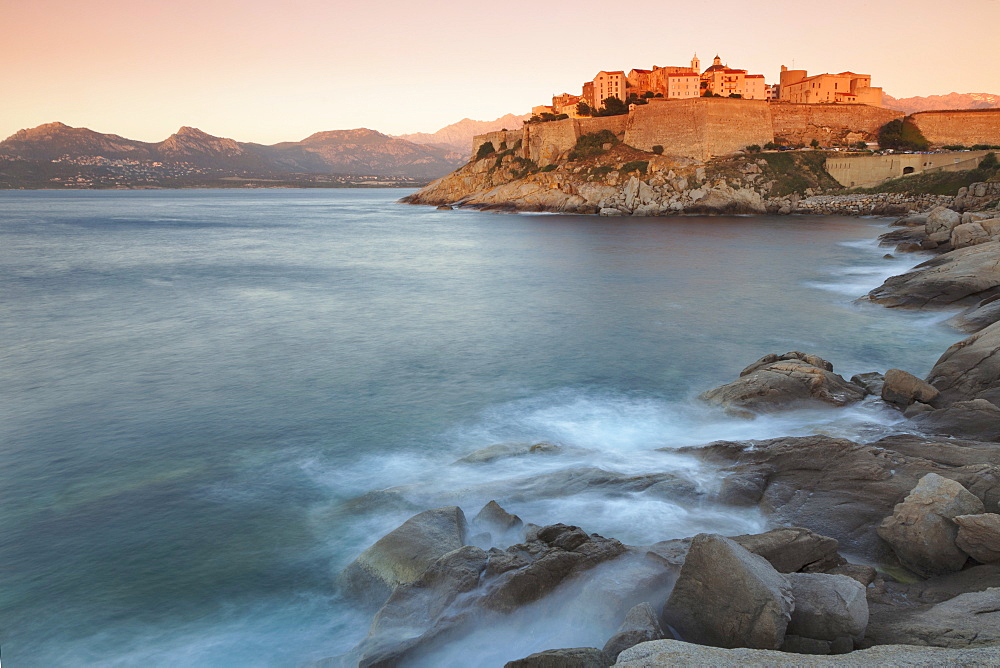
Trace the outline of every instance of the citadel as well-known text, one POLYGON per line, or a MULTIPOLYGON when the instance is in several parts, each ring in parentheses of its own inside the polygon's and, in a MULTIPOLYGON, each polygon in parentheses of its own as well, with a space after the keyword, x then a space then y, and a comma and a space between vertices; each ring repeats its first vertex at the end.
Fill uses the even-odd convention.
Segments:
POLYGON ((598 72, 592 80, 583 83, 580 95, 565 93, 553 96, 551 105, 536 106, 532 110, 533 114, 565 115, 572 118, 587 117, 605 107, 610 98, 632 105, 641 105, 653 100, 688 100, 701 97, 721 97, 738 99, 779 101, 803 104, 860 104, 882 107, 882 88, 871 86, 871 75, 847 71, 835 74, 826 73, 810 76, 806 70, 792 69, 782 66, 778 84, 766 84, 764 74, 750 74, 747 69, 730 68, 716 55, 711 66, 702 71, 696 53, 688 66, 655 66, 651 69, 632 69, 626 74, 623 70, 598 72))

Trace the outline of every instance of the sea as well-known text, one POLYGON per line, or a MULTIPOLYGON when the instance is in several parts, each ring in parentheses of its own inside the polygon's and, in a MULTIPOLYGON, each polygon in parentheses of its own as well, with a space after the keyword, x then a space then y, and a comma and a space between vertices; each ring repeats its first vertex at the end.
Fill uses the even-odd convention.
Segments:
MULTIPOLYGON (((926 259, 914 254, 891 257, 876 243, 887 219, 807 216, 629 218, 444 210, 398 204, 405 189, 291 190, 3 191, 0 197, 0 660, 10 668, 69 666, 299 666, 344 653, 365 636, 372 617, 338 594, 334 578, 358 554, 419 509, 458 504, 470 518, 492 497, 531 524, 567 523, 638 546, 709 530, 729 535, 767 530, 769 520, 758 512, 648 495, 605 492, 508 494, 523 478, 587 467, 628 474, 670 471, 708 489, 719 473, 676 449, 710 442, 822 433, 868 441, 908 429, 899 416, 872 399, 849 408, 796 410, 747 421, 700 402, 697 394, 737 377, 744 367, 766 354, 797 350, 822 356, 843 376, 897 367, 922 376, 961 334, 944 323, 949 314, 899 311, 855 301, 884 280, 926 259), (563 446, 563 455, 522 457, 475 465, 455 461, 493 443, 539 443, 563 446), (358 502, 395 487, 409 506, 358 502)), ((604 642, 556 619, 535 633, 475 633, 434 665, 495 666, 543 649, 604 642)))

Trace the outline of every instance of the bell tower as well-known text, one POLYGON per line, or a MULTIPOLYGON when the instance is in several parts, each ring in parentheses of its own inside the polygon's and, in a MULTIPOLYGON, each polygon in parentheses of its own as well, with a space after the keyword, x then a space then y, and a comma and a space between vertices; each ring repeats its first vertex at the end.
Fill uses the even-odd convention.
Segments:
POLYGON ((694 73, 701 74, 700 65, 700 61, 695 53, 691 61, 691 69, 694 73))

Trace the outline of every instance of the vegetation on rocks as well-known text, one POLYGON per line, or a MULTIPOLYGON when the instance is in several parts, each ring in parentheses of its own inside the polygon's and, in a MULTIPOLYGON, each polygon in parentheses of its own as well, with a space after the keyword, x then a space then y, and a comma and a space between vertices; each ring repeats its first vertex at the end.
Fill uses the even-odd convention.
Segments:
POLYGON ((897 119, 889 122, 880 129, 878 140, 880 147, 884 149, 926 151, 931 144, 923 135, 919 128, 909 118, 901 120, 897 119))
POLYGON ((574 148, 569 154, 568 159, 574 161, 597 156, 602 155, 606 152, 605 145, 610 144, 614 145, 619 143, 618 138, 613 133, 608 130, 602 130, 598 132, 581 135, 578 139, 574 148))

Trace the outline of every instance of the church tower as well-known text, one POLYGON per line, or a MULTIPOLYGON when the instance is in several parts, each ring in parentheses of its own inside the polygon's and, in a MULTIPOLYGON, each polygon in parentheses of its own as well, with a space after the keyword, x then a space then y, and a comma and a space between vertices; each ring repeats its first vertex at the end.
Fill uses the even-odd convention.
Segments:
POLYGON ((695 53, 691 61, 691 68, 692 72, 699 74, 701 73, 700 66, 700 61, 695 53))
POLYGON ((721 60, 719 56, 717 54, 713 60, 713 67, 716 66, 722 66, 721 60))

